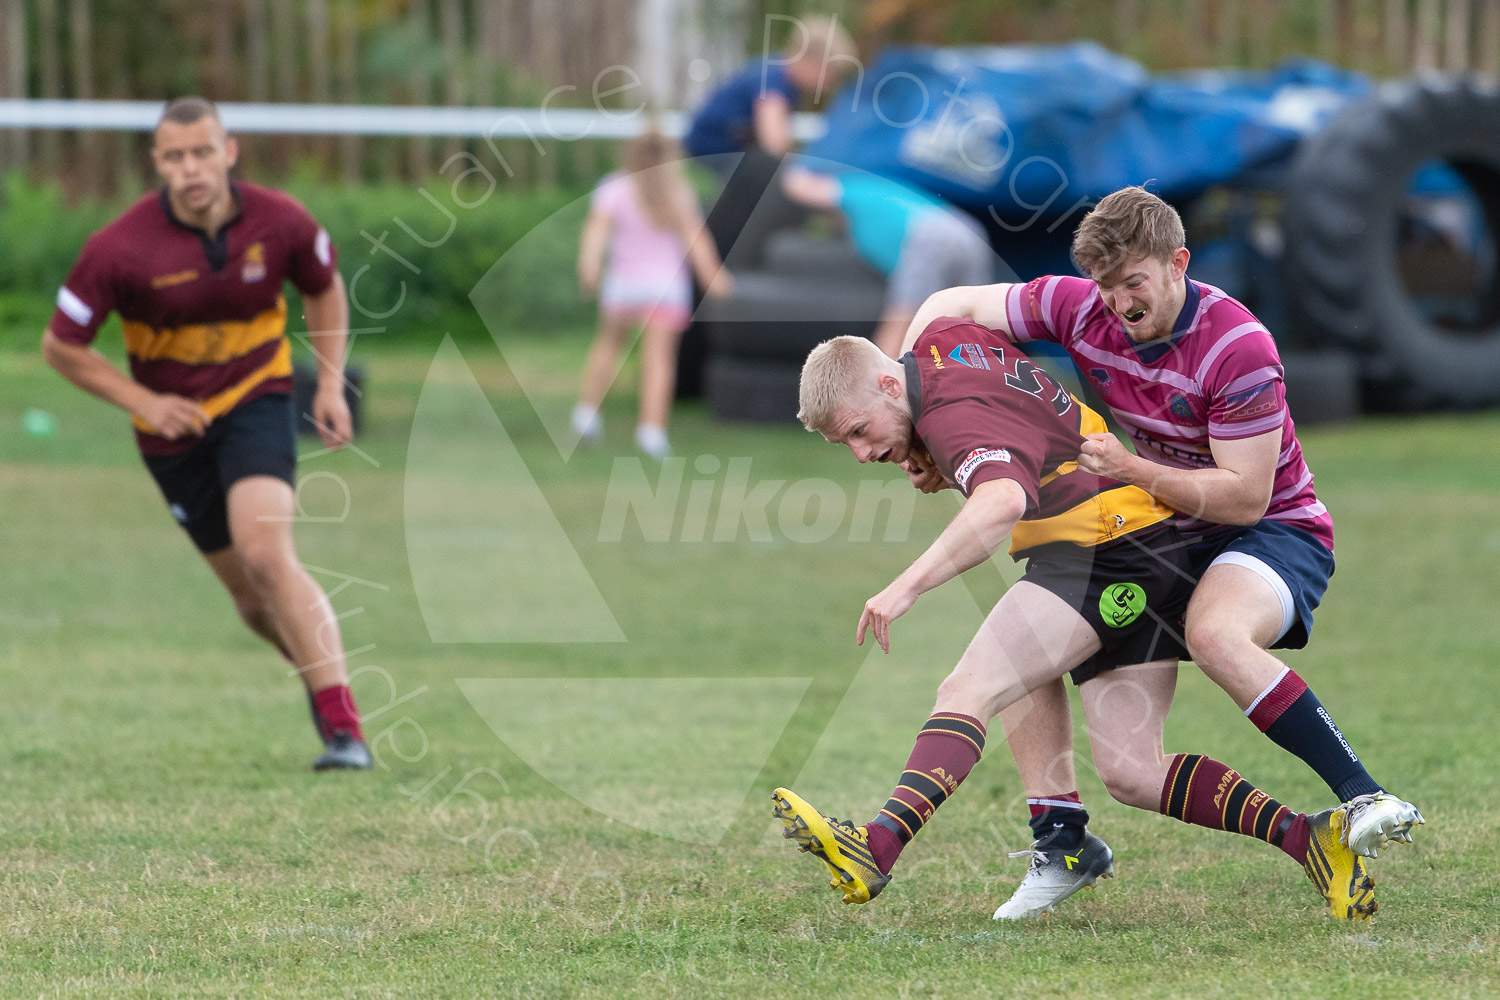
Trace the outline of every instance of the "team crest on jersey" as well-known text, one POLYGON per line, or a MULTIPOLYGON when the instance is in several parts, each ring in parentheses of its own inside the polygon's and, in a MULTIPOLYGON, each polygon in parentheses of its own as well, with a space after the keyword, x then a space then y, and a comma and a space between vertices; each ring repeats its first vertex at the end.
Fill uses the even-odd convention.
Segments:
POLYGON ((977 448, 970 452, 960 464, 955 474, 955 478, 961 488, 967 489, 968 483, 975 471, 983 464, 997 461, 1010 463, 1012 459, 1008 450, 1004 448, 987 449, 977 448))
POLYGON ((990 370, 991 366, 980 345, 973 343, 964 343, 956 346, 948 356, 952 359, 968 367, 990 370))
POLYGON ((1173 395, 1170 401, 1169 407, 1172 414, 1180 419, 1188 420, 1193 418, 1194 414, 1191 407, 1183 395, 1173 395))
POLYGON ((246 283, 258 282, 266 277, 267 271, 264 255, 264 245, 260 242, 255 242, 246 248, 243 256, 242 281, 246 283))
POLYGON ((1095 367, 1087 370, 1087 375, 1091 382, 1102 391, 1111 383, 1111 376, 1107 369, 1100 367, 1095 367))

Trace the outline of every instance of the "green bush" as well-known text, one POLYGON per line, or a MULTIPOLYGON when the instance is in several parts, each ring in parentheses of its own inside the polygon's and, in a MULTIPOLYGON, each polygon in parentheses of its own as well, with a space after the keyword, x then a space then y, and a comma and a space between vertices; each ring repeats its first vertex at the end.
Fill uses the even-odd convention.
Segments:
MULTIPOLYGON (((578 238, 586 208, 585 191, 552 189, 508 190, 501 170, 492 193, 484 176, 474 173, 455 191, 453 179, 465 163, 418 186, 339 187, 297 178, 284 187, 299 198, 328 230, 340 252, 340 268, 347 283, 357 278, 356 296, 367 314, 352 310, 351 327, 386 327, 394 337, 407 338, 450 332, 460 337, 483 333, 484 326, 526 332, 588 322, 594 306, 578 298, 574 266, 578 238), (387 318, 371 318, 399 302, 399 308, 387 318), (371 246, 383 238, 385 253, 371 246)), ((0 184, 0 349, 33 349, 52 311, 55 295, 89 234, 106 224, 126 206, 121 203, 67 204, 58 187, 32 184, 16 173, 0 184)))

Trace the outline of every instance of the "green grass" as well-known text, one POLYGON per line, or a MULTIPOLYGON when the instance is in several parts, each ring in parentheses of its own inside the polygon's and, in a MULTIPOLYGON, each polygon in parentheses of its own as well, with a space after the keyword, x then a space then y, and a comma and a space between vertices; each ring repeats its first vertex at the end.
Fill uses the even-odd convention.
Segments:
MULTIPOLYGON (((985 567, 927 597, 896 627, 891 658, 852 645, 858 611, 952 516, 951 498, 922 498, 905 541, 850 542, 851 512, 825 542, 791 541, 773 501, 770 537, 712 541, 729 458, 751 458, 750 481, 828 479, 853 501, 859 481, 881 477, 797 428, 717 425, 695 404, 678 408, 673 443, 688 462, 670 542, 647 542, 631 516, 619 541, 599 540, 615 458, 630 458, 631 391, 611 403, 609 447, 562 461, 520 385, 555 413, 566 407, 587 333, 572 331, 496 349, 469 337, 460 350, 566 537, 548 536, 528 488, 452 362, 432 369, 419 448, 408 454, 419 397, 436 352, 377 348, 368 358, 368 454, 314 457, 301 470, 334 472, 348 488, 348 518, 297 527, 303 561, 362 580, 335 594, 368 726, 384 766, 373 774, 315 776, 303 695, 277 658, 235 623, 229 603, 165 513, 116 413, 61 384, 33 354, 0 354, 0 997, 50 997, 1089 996, 1483 997, 1500 995, 1493 721, 1500 712, 1495 676, 1500 414, 1369 420, 1303 435, 1339 532, 1339 568, 1310 649, 1292 655, 1379 779, 1417 800, 1430 820, 1416 843, 1375 864, 1383 909, 1367 927, 1334 925, 1296 866, 1265 846, 1116 806, 1082 765, 1084 800, 1117 854, 1120 877, 1035 924, 999 927, 988 916, 1023 872, 1025 801, 999 743, 909 855, 874 906, 843 908, 811 862, 771 835, 768 790, 789 781, 839 814, 866 815, 882 801, 941 678, 1015 568, 985 567), (556 606, 597 610, 566 569, 572 548, 625 642, 433 642, 427 624, 477 616, 485 629, 522 629, 556 606), (713 488, 705 541, 679 541, 696 481, 713 488), (56 415, 54 437, 23 435, 20 414, 34 406, 56 415), (407 520, 420 514, 434 533, 409 555, 407 520), (722 460, 712 476, 695 469, 701 454, 722 460)), ((1259 735, 1194 668, 1183 668, 1167 747, 1214 754, 1294 806, 1327 802, 1318 779, 1259 735)), ((343 496, 328 476, 306 485, 309 512, 336 510, 343 496)))

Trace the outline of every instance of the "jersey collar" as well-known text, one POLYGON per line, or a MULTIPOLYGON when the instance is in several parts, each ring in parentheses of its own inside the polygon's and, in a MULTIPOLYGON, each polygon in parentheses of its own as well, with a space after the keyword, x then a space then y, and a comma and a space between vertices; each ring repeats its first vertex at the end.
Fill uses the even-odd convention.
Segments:
POLYGON ((1201 295, 1201 291, 1198 285, 1190 279, 1185 279, 1185 297, 1183 305, 1175 322, 1170 337, 1163 341, 1155 341, 1144 344, 1130 343, 1140 361, 1147 364, 1153 364, 1177 344, 1191 329, 1196 316, 1201 295))
POLYGON ((171 205, 167 189, 164 185, 159 192, 159 200, 162 210, 169 222, 198 236, 211 270, 215 272, 222 270, 227 265, 228 251, 228 231, 243 218, 243 198, 239 187, 231 180, 230 189, 235 206, 235 212, 219 229, 216 235, 211 237, 204 229, 187 224, 176 216, 171 205))
POLYGON ((907 399, 911 413, 911 417, 914 425, 921 410, 921 391, 919 366, 914 352, 909 351, 901 357, 905 375, 905 384, 907 399))

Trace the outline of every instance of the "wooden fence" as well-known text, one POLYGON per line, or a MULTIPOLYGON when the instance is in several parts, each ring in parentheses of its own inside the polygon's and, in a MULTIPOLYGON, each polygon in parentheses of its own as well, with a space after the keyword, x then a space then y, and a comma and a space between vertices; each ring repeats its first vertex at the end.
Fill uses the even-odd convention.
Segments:
MULTIPOLYGON (((796 5, 783 0, 13 0, 0 0, 0 97, 157 99, 188 92, 242 101, 534 106, 553 89, 556 106, 588 105, 593 81, 608 66, 631 66, 663 107, 690 105, 702 91, 701 73, 688 70, 702 56, 716 74, 727 71, 796 5)), ((1500 0, 874 0, 844 5, 866 53, 892 42, 1043 42, 1090 36, 1159 70, 1212 65, 1266 66, 1292 55, 1313 55, 1382 77, 1424 70, 1500 72, 1500 0)), ((247 144, 246 169, 253 176, 312 171, 348 182, 425 176, 442 157, 464 147, 462 140, 344 138, 259 137, 247 144)), ((23 167, 87 195, 138 189, 149 171, 144 137, 124 133, 0 133, 0 169, 23 167)), ((551 144, 540 152, 527 140, 513 140, 505 152, 525 184, 591 176, 600 161, 596 143, 551 144)))

